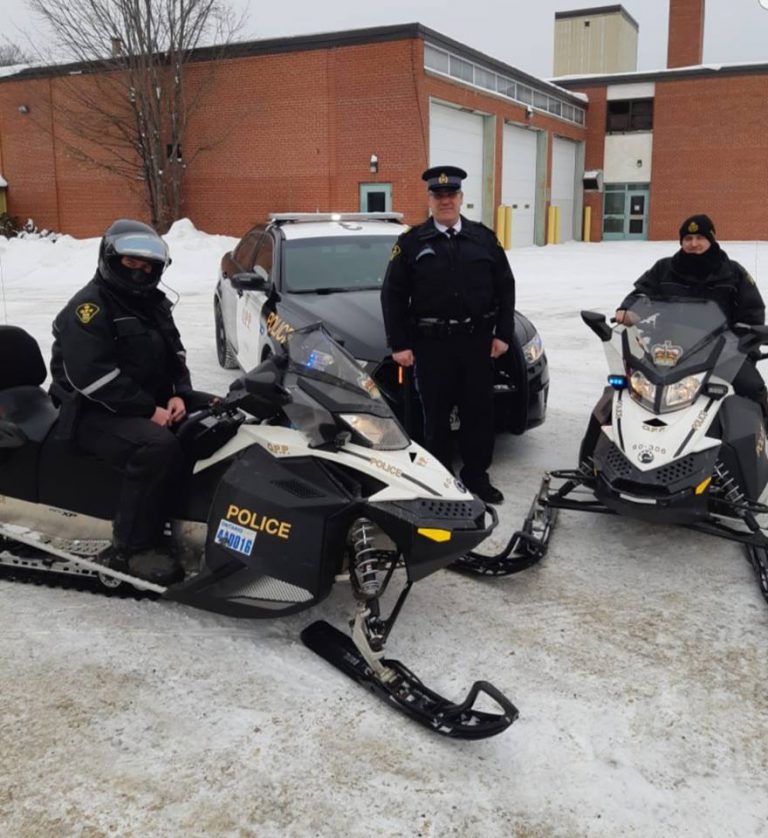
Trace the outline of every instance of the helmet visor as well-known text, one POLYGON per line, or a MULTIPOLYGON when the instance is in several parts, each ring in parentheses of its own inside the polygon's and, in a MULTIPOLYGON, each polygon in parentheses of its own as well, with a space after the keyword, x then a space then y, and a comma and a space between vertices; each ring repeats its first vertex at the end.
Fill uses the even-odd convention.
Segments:
POLYGON ((165 267, 169 262, 169 254, 167 246, 163 240, 157 236, 141 233, 127 233, 114 237, 111 243, 116 254, 121 257, 126 256, 134 258, 148 260, 161 263, 165 267))

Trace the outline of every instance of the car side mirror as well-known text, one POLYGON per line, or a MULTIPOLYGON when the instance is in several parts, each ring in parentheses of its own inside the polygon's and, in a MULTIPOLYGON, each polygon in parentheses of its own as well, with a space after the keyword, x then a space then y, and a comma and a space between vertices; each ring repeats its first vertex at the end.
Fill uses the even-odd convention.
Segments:
POLYGON ((607 322, 604 314, 592 311, 581 311, 581 316, 583 321, 602 341, 606 342, 610 341, 613 333, 611 328, 607 322))
POLYGON ((245 272, 240 272, 231 276, 230 281, 233 287, 239 291, 243 291, 247 290, 268 292, 271 287, 271 280, 262 269, 261 271, 245 272))

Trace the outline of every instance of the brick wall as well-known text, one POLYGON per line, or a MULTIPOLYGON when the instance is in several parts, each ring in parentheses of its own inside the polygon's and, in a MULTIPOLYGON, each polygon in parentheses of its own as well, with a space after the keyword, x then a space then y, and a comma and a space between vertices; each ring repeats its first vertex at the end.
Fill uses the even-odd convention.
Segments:
MULTIPOLYGON (((421 174, 429 161, 429 97, 497 115, 494 205, 500 203, 502 134, 504 119, 583 141, 584 129, 538 113, 527 119, 524 106, 424 73, 422 39, 407 39, 242 57, 191 65, 187 82, 187 96, 200 96, 200 104, 191 119, 182 149, 186 167, 181 214, 206 231, 239 235, 274 211, 357 211, 360 183, 383 182, 393 185, 393 206, 410 224, 422 220, 428 210, 421 174), (371 153, 379 158, 378 174, 368 171, 371 153)), ((31 215, 39 225, 81 236, 98 235, 116 217, 131 216, 149 220, 143 207, 141 182, 130 182, 74 158, 63 121, 56 116, 70 96, 70 86, 100 102, 97 80, 86 75, 0 83, 0 153, 8 185, 9 211, 23 218, 31 215), (21 100, 31 107, 27 117, 17 113, 21 100)), ((98 144, 88 150, 98 157, 98 144)))
POLYGON ((719 239, 768 240, 768 110, 764 107, 768 99, 768 74, 657 82, 654 111, 653 152, 649 234, 652 239, 676 238, 680 222, 689 215, 702 212, 713 216, 719 239))
POLYGON ((669 20, 667 66, 669 68, 697 65, 702 64, 705 12, 705 0, 669 0, 669 20))

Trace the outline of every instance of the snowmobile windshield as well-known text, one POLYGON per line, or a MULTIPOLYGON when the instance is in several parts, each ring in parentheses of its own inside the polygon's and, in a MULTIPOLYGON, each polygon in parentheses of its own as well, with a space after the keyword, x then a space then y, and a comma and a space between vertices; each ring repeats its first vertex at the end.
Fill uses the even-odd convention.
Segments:
POLYGON ((291 402, 282 408, 293 426, 307 434, 312 445, 322 445, 339 439, 339 434, 344 433, 359 444, 378 449, 399 449, 409 446, 409 440, 374 381, 340 345, 334 341, 320 323, 290 333, 283 346, 288 358, 283 384, 291 397, 291 402))
POLYGON ((642 297, 628 308, 627 328, 621 337, 631 397, 656 413, 667 413, 689 406, 713 377, 731 383, 744 362, 744 356, 721 308, 713 301, 687 298, 658 300, 642 297))
POLYGON ((657 377, 675 379, 696 370, 712 366, 723 345, 722 335, 728 330, 728 323, 722 310, 714 301, 693 299, 677 300, 656 300, 644 297, 634 302, 628 309, 630 325, 626 333, 626 351, 644 367, 650 368, 657 377))

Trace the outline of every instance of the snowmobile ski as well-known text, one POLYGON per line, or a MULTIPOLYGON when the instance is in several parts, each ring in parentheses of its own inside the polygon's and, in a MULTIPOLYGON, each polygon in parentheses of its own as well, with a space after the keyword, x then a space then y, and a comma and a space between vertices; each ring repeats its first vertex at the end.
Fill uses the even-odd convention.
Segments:
POLYGON ((419 723, 439 734, 459 739, 483 739, 501 733, 518 718, 518 710, 496 687, 485 681, 475 681, 463 703, 453 703, 428 688, 398 660, 381 659, 387 680, 377 676, 351 638, 321 619, 311 624, 302 631, 301 638, 305 645, 341 671, 392 706, 419 723), (475 710, 473 705, 481 694, 488 696, 502 708, 501 714, 475 710))
MULTIPOLYGON (((546 554, 550 535, 557 518, 557 509, 546 504, 550 481, 545 477, 520 530, 515 531, 502 551, 494 555, 486 555, 470 551, 451 565, 451 569, 467 574, 494 577, 515 574, 531 567, 539 562, 546 554)), ((488 505, 487 510, 494 518, 494 527, 498 520, 494 508, 488 505)))

